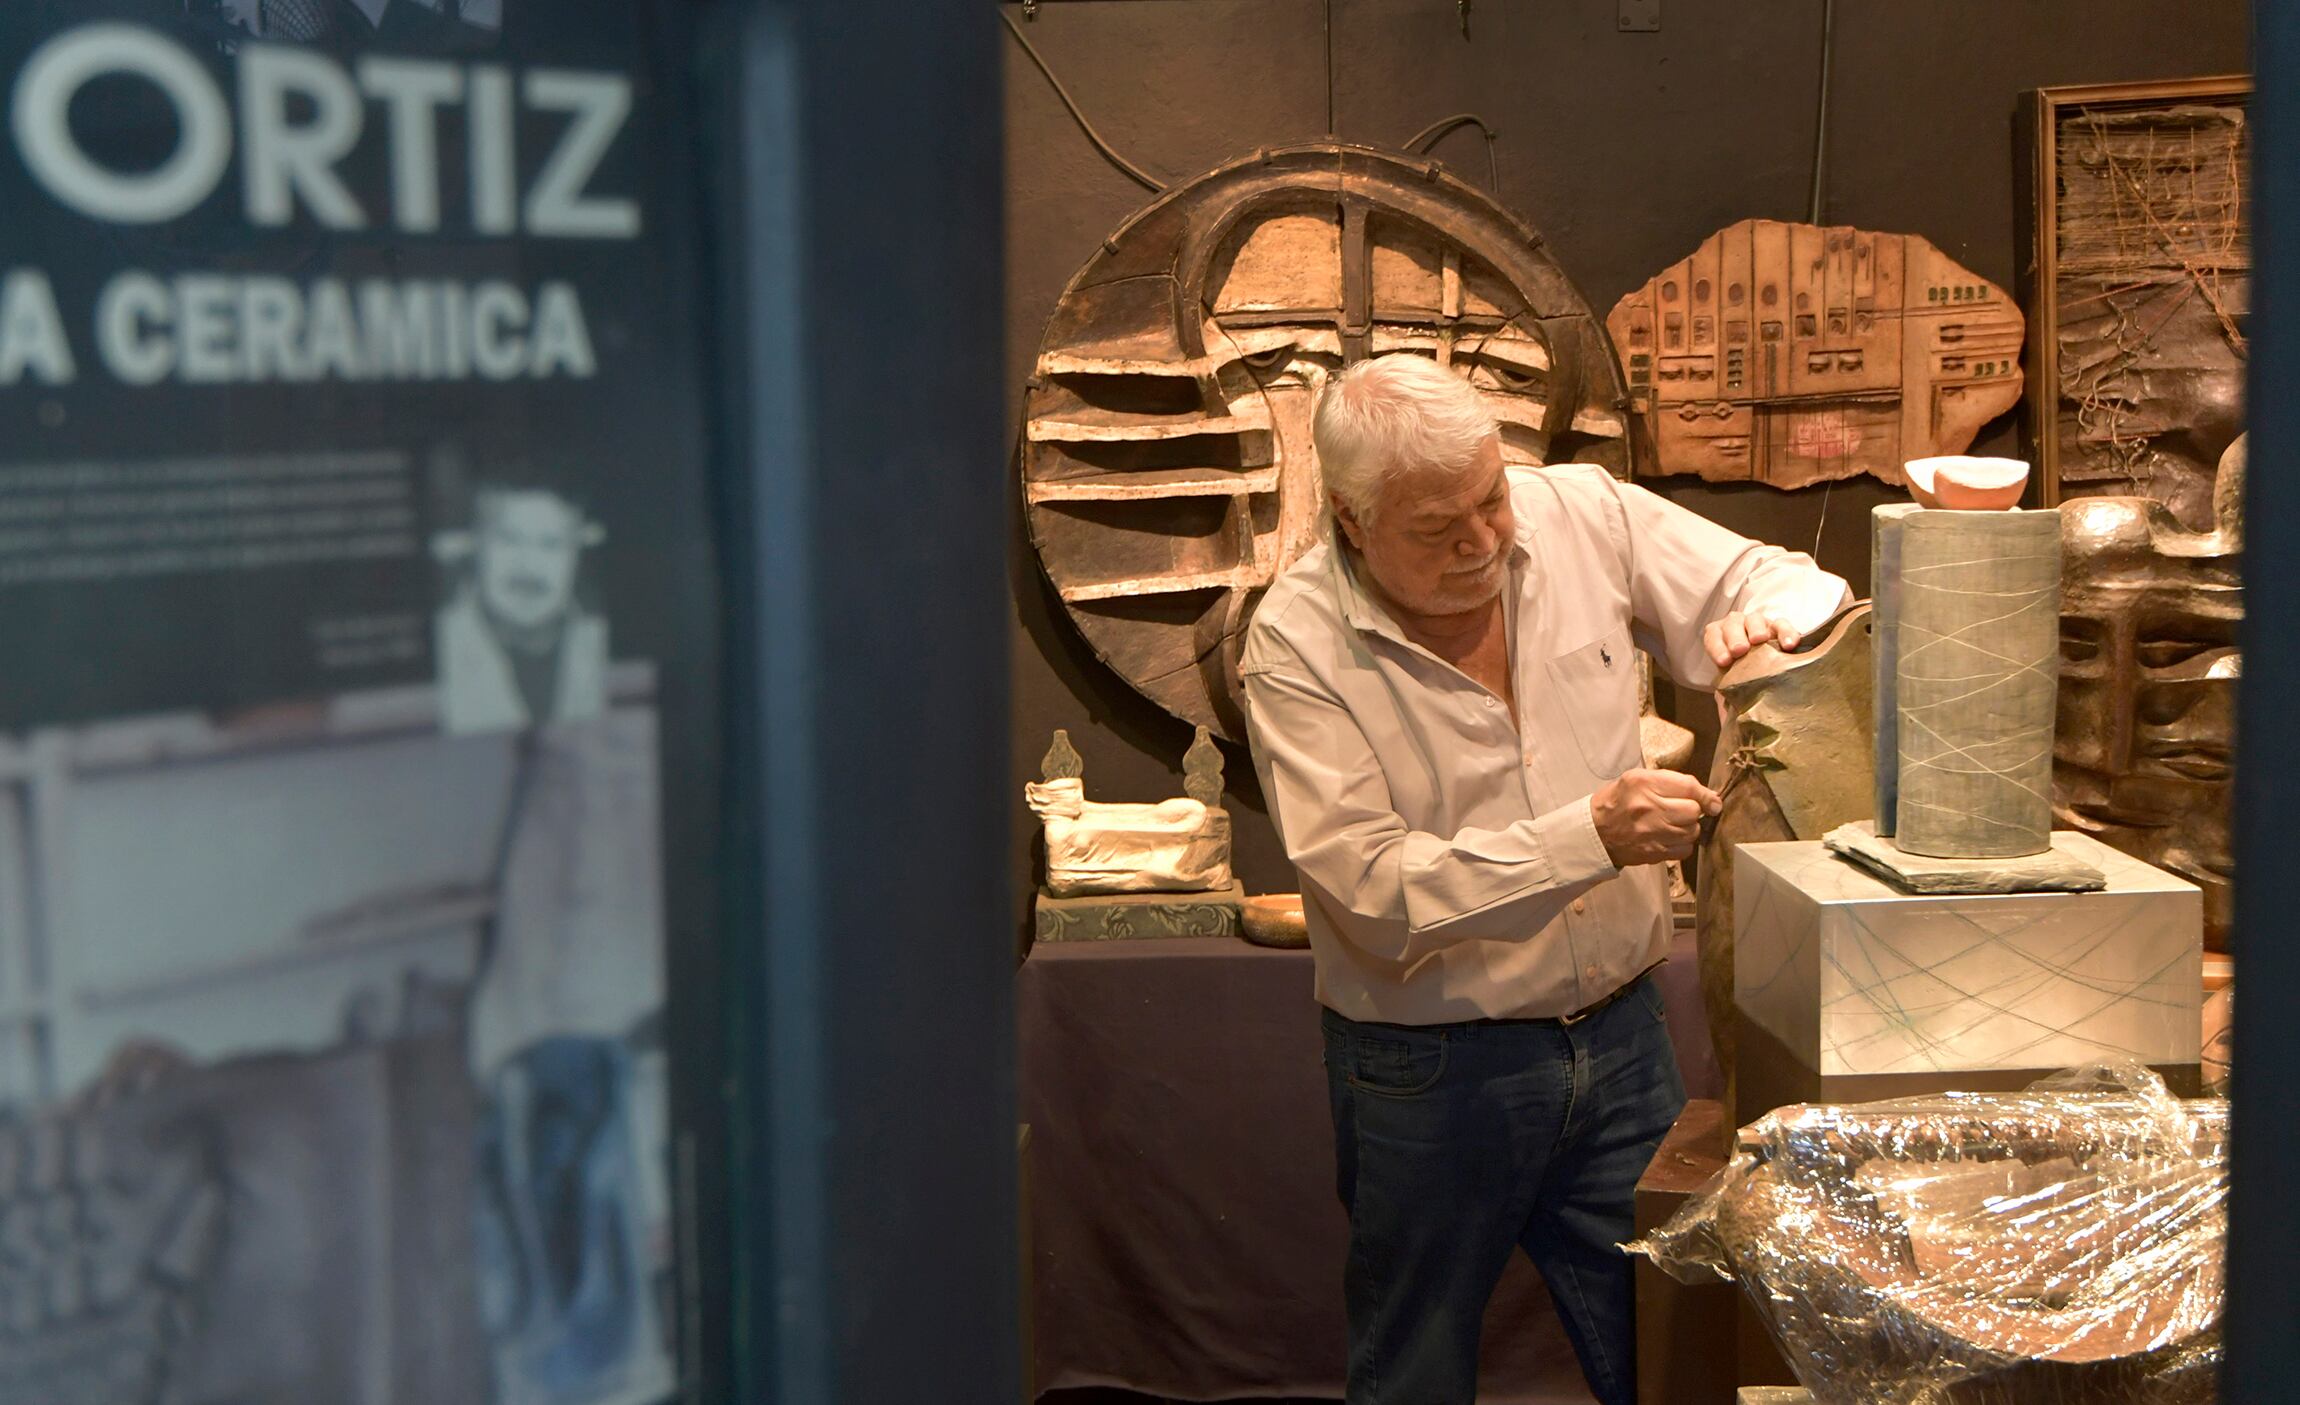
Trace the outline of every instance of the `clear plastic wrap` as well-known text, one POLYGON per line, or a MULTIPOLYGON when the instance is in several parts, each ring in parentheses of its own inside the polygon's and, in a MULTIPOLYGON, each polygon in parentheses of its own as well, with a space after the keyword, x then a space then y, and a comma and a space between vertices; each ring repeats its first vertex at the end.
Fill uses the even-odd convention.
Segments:
POLYGON ((2131 1064, 2070 1071, 2015 1094, 1947 1094, 1860 1105, 1787 1107, 1744 1128, 1729 1166, 1665 1225, 1631 1247, 1686 1282, 1719 1275, 1741 1283, 1818 1405, 2206 1404, 2217 1398, 2226 1215, 2227 1103, 2179 1100, 2148 1070, 2131 1064))

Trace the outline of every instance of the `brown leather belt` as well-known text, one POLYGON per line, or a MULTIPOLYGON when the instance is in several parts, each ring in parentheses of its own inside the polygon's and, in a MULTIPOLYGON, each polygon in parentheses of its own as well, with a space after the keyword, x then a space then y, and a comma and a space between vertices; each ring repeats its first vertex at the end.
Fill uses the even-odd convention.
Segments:
POLYGON ((1569 1028, 1602 1012, 1626 996, 1645 979, 1661 968, 1665 961, 1654 963, 1605 997, 1573 1013, 1557 1018, 1557 1023, 1562 1027, 1569 1028))
MULTIPOLYGON (((1595 1016, 1618 1002, 1637 988, 1640 983, 1666 964, 1665 960, 1653 963, 1609 994, 1579 1010, 1565 1016, 1485 1018, 1425 1025, 1411 1025, 1380 1021, 1347 1020, 1353 1025, 1421 1032, 1506 1026, 1547 1025, 1569 1028, 1595 1016)), ((1337 1018, 1349 1018, 1330 1011, 1337 1018)))

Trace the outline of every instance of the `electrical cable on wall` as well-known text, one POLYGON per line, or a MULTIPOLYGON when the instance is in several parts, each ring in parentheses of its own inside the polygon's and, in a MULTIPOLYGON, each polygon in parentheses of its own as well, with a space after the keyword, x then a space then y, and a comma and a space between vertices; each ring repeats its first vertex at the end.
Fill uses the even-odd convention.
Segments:
POLYGON ((1495 144, 1498 134, 1477 114, 1465 112, 1449 116, 1431 124, 1405 142, 1404 149, 1425 155, 1443 136, 1463 126, 1475 126, 1484 138, 1489 172, 1489 184, 1498 199, 1500 192, 1495 144))
MULTIPOLYGON (((1818 227, 1823 223, 1826 138, 1829 110, 1831 60, 1833 47, 1833 24, 1834 0, 1823 0, 1820 73, 1819 77, 1811 197, 1808 223, 1818 227)), ((1826 524, 1829 500, 1834 484, 1834 480, 1825 486, 1812 556, 1819 559, 1822 536, 1826 524)))
POLYGON ((1816 128, 1810 208, 1808 223, 1818 226, 1823 223, 1824 205, 1824 183, 1833 35, 1834 0, 1823 0, 1821 55, 1817 105, 1816 128))
POLYGON ((1336 90, 1333 57, 1333 0, 1324 0, 1324 28, 1323 32, 1326 110, 1326 132, 1329 139, 1338 139, 1336 116, 1336 90))
POLYGON ((1163 193, 1167 184, 1156 178, 1118 153, 1093 125, 1038 51, 1007 12, 1002 9, 999 14, 1002 22, 1045 78, 1090 142, 1108 161, 1128 176, 1154 193, 1163 193))
MULTIPOLYGON (((1162 193, 1168 185, 1122 155, 1098 131, 1041 54, 1007 12, 1001 8, 1000 19, 1043 76, 1087 139, 1107 161, 1153 193, 1162 193)), ((1456 113, 1431 124, 1402 144, 1406 150, 1425 155, 1442 137, 1463 126, 1475 126, 1485 141, 1489 185, 1498 198, 1500 192, 1495 130, 1475 113, 1456 113)), ((1329 138, 1335 136, 1330 0, 1326 38, 1327 124, 1329 138)))

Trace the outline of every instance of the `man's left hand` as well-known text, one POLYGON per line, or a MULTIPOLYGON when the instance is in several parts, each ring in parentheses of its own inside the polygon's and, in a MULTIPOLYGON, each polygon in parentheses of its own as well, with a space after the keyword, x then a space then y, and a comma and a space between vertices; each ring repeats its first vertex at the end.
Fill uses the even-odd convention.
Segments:
POLYGON ((1706 626, 1702 640, 1712 661, 1720 669, 1726 668, 1760 644, 1771 643, 1784 650, 1794 650, 1801 638, 1800 632, 1785 622, 1762 612, 1740 612, 1736 611, 1706 626))

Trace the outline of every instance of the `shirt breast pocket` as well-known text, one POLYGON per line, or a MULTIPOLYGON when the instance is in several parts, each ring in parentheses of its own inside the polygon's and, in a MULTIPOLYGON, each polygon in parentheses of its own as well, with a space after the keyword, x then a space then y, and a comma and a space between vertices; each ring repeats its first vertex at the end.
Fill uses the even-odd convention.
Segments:
POLYGON ((1556 710, 1564 714, 1591 774, 1606 781, 1643 764, 1638 717, 1639 703, 1637 662, 1627 629, 1617 629, 1581 646, 1554 655, 1546 662, 1556 710))

